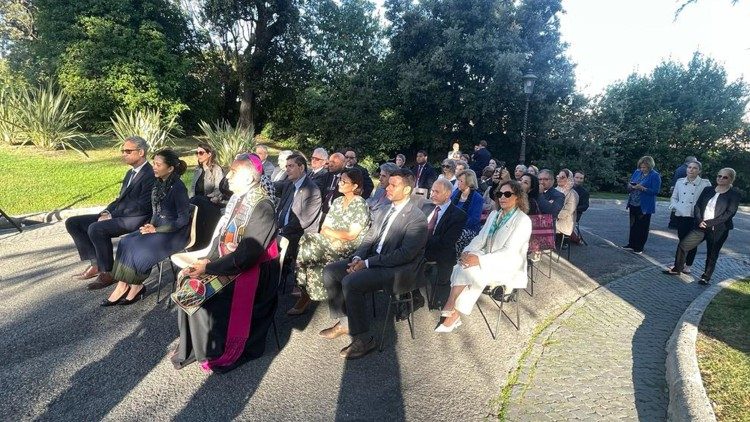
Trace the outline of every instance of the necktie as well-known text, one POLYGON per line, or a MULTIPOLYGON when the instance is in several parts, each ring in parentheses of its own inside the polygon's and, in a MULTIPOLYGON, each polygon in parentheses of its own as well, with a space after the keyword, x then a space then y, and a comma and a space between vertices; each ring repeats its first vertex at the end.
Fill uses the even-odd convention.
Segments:
POLYGON ((418 170, 415 182, 415 187, 417 187, 419 186, 419 182, 423 168, 424 165, 419 165, 418 168, 418 170))
POLYGON ((330 185, 328 191, 326 194, 326 202, 330 206, 332 202, 333 197, 338 188, 338 181, 340 176, 339 174, 335 174, 334 176, 333 174, 331 186, 330 185))
POLYGON ((392 206, 386 216, 381 225, 379 230, 378 239, 381 240, 388 225, 388 222, 391 217, 395 211, 396 210, 395 206, 392 206))
POLYGON ((433 234, 435 230, 440 210, 440 206, 436 206, 432 216, 429 222, 428 223, 428 233, 433 234))

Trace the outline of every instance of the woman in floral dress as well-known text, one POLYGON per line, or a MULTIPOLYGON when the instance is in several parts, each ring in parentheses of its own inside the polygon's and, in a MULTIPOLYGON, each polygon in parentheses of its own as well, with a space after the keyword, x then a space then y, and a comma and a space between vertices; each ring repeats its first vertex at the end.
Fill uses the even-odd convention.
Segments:
POLYGON ((288 310, 287 315, 301 315, 306 311, 311 301, 323 301, 327 299, 326 289, 323 284, 323 269, 327 263, 350 257, 360 244, 370 223, 369 209, 365 200, 361 197, 363 181, 363 175, 358 169, 354 168, 343 172, 338 183, 338 189, 344 196, 335 199, 322 225, 320 233, 305 233, 300 241, 297 259, 297 283, 301 288, 302 294, 293 308, 288 310))

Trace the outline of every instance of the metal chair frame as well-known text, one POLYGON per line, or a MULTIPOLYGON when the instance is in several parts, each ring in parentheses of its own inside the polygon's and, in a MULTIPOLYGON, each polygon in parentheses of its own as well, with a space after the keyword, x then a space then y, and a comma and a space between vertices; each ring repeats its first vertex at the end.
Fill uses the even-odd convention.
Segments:
POLYGON ((482 315, 487 325, 493 340, 497 340, 499 331, 500 321, 504 315, 513 324, 516 329, 520 331, 520 300, 519 289, 514 289, 509 293, 505 293, 505 286, 500 285, 498 286, 494 286, 490 292, 489 296, 495 306, 499 309, 498 316, 495 326, 495 331, 493 332, 485 315, 477 301, 477 307, 482 315), (514 323, 513 321, 503 309, 503 303, 516 302, 516 322, 514 323), (500 296, 500 300, 496 299, 496 296, 500 296))
MULTIPOLYGON (((289 240, 285 237, 281 236, 277 236, 277 243, 279 250, 280 248, 279 257, 279 278, 277 282, 277 291, 282 286, 283 282, 283 266, 287 249, 288 249, 289 240)), ((280 342, 276 320, 275 314, 272 320, 272 326, 275 339, 277 347, 277 351, 281 351, 280 342)))

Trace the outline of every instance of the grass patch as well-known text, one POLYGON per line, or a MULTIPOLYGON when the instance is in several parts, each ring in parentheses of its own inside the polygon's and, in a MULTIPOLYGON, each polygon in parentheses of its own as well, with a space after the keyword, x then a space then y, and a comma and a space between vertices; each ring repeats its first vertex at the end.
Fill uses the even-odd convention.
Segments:
MULTIPOLYGON (((628 194, 624 193, 618 193, 598 191, 590 193, 590 198, 603 199, 609 199, 627 201, 628 199, 628 194)), ((668 202, 670 201, 670 197, 656 197, 657 201, 668 202)))
POLYGON ((713 300, 706 310, 700 324, 696 346, 700 370, 706 390, 714 408, 718 421, 750 421, 750 333, 750 279, 746 279, 736 283, 720 292, 713 300))

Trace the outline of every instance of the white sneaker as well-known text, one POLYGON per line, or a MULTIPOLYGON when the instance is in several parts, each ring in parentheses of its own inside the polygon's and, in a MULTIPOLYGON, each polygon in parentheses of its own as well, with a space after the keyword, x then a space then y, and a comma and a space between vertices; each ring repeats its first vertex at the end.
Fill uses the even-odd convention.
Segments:
POLYGON ((691 274, 691 266, 687 265, 683 268, 682 273, 687 274, 691 274))
POLYGON ((435 332, 442 333, 449 333, 453 331, 462 325, 462 321, 459 317, 451 326, 445 326, 445 325, 441 323, 435 330, 435 332))

